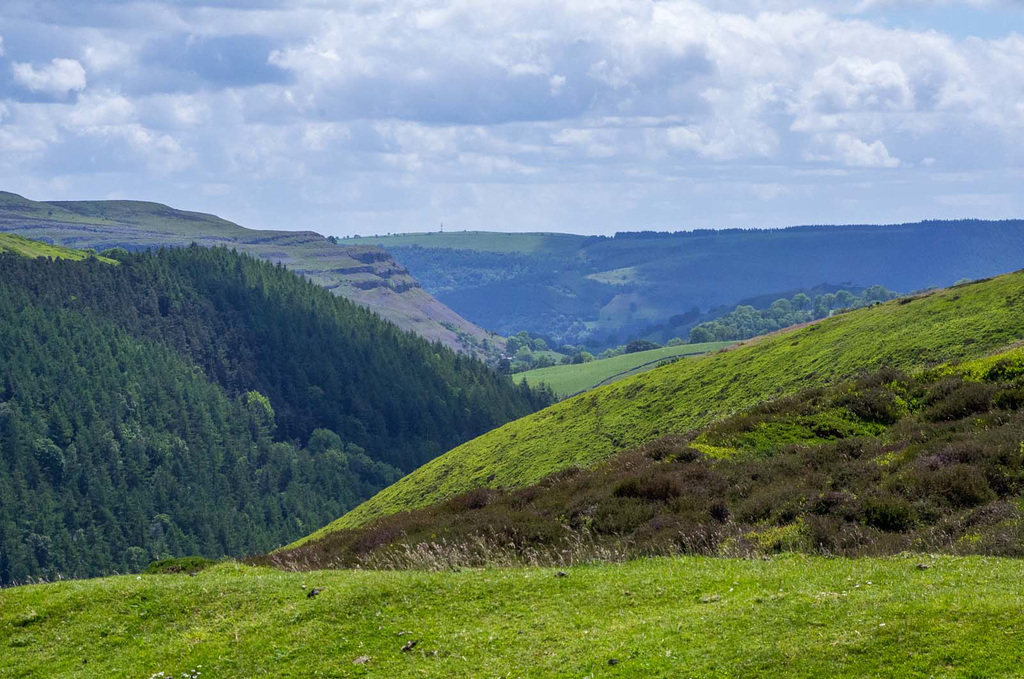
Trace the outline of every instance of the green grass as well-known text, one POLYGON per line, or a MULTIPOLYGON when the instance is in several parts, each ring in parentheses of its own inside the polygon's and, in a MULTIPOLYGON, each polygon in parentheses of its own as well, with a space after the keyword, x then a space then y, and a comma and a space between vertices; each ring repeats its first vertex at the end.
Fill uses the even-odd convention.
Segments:
POLYGON ((681 357, 689 357, 698 356, 730 346, 735 342, 711 342, 699 344, 690 344, 633 353, 576 365, 559 365, 527 371, 513 375, 514 381, 519 382, 525 379, 532 385, 543 383, 549 385, 559 398, 564 398, 653 369, 666 360, 681 357))
POLYGON ((98 218, 77 213, 51 203, 33 201, 13 193, 0 191, 0 217, 8 215, 16 215, 24 219, 47 221, 58 221, 82 225, 111 225, 113 222, 98 218))
MULTIPOLYGON (((0 233, 0 253, 8 252, 22 256, 34 258, 39 257, 46 257, 56 259, 66 259, 78 261, 86 259, 93 255, 84 251, 52 245, 46 243, 25 238, 12 234, 0 233)), ((116 260, 103 257, 96 257, 101 261, 110 264, 119 264, 116 260)))
POLYGON ((428 248, 440 248, 502 253, 541 253, 548 252, 569 253, 579 248, 586 237, 574 234, 556 233, 509 233, 482 231, 456 231, 444 233, 414 233, 359 237, 345 239, 339 242, 348 245, 379 245, 386 248, 417 246, 428 248))
POLYGON ((202 677, 766 677, 1017 677, 1024 661, 1023 564, 1019 559, 924 557, 852 560, 785 556, 766 561, 690 558, 640 560, 621 565, 578 566, 558 578, 551 569, 472 570, 448 573, 345 571, 290 573, 226 564, 189 576, 128 576, 0 590, 0 678, 36 677, 144 679, 160 671, 177 676, 201 666, 202 677), (305 597, 312 587, 324 588, 317 598, 305 597), (410 652, 400 650, 410 639, 418 642, 410 652))
POLYGON ((378 516, 424 506, 476 487, 486 486, 523 487, 567 466, 590 466, 616 453, 665 434, 688 431, 773 397, 824 384, 887 365, 912 370, 946 362, 978 358, 1024 338, 1024 274, 1017 273, 847 313, 804 327, 747 343, 736 349, 675 363, 577 396, 487 433, 424 465, 317 533, 362 525, 378 516))
POLYGON ((641 268, 636 266, 632 266, 612 270, 594 273, 587 276, 588 279, 611 285, 620 286, 643 282, 644 278, 641 268))

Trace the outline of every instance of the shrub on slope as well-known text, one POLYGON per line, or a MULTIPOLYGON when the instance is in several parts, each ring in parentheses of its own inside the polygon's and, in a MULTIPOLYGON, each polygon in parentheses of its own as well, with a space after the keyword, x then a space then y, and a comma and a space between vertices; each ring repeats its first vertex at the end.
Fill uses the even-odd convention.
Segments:
POLYGON ((981 356, 1024 337, 1024 273, 1015 273, 913 298, 906 298, 824 320, 813 325, 755 341, 729 352, 676 363, 575 397, 476 438, 420 468, 316 534, 362 525, 376 517, 428 505, 479 486, 514 487, 531 484, 551 473, 572 466, 590 466, 617 452, 668 434, 684 432, 764 400, 887 366, 908 370, 981 356))

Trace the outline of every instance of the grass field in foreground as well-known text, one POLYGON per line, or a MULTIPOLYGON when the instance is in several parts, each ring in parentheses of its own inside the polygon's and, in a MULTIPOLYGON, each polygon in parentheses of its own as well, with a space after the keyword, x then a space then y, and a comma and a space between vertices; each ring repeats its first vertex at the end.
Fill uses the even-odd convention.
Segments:
POLYGON ((666 360, 681 357, 696 356, 715 351, 731 345, 736 342, 711 342, 667 347, 622 355, 581 364, 559 365, 527 371, 513 375, 513 379, 518 383, 525 379, 532 385, 543 383, 549 385, 559 398, 563 398, 646 371, 653 369, 666 360))
POLYGON ((347 571, 290 573, 225 564, 193 576, 128 576, 0 590, 0 677, 91 677, 145 679, 160 671, 176 677, 201 666, 202 677, 678 677, 1017 677, 1024 662, 1023 561, 1006 559, 921 556, 857 560, 785 556, 766 561, 689 558, 642 560, 620 565, 578 566, 559 578, 552 569, 487 570, 438 573, 347 571), (316 599, 305 596, 312 587, 324 588, 316 599))

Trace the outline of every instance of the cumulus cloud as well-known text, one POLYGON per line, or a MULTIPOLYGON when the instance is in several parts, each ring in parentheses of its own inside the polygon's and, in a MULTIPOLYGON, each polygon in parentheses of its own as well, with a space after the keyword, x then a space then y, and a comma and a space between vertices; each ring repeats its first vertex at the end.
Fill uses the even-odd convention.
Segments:
POLYGON ((808 97, 821 109, 829 112, 852 110, 905 110, 913 106, 914 96, 907 77, 899 64, 890 60, 873 61, 864 57, 840 57, 830 64, 816 70, 808 87, 808 97))
POLYGON ((33 92, 40 92, 55 95, 62 95, 83 90, 86 86, 86 73, 80 62, 74 59, 54 58, 47 64, 38 67, 30 63, 14 63, 12 67, 15 81, 33 92))
POLYGON ((837 161, 848 167, 873 168, 893 168, 901 166, 901 161, 890 154, 884 143, 880 140, 875 140, 869 143, 847 133, 841 133, 831 137, 819 136, 817 145, 826 149, 824 153, 809 153, 808 158, 812 160, 825 161, 837 161))
MULTIPOLYGON (((896 28, 883 14, 894 2, 757 0, 505 0, 387 0, 377 3, 324 3, 319 0, 223 2, 102 2, 86 13, 68 0, 42 0, 0 12, 20 37, 0 44, 12 63, 10 88, 0 79, 0 122, 5 148, 19 150, 0 165, 0 181, 53 174, 77 194, 107 195, 110 181, 121 191, 179 192, 187 205, 246 218, 256 225, 349 231, 417 229, 452 215, 472 226, 612 231, 620 228, 757 225, 829 220, 834 205, 845 205, 844 218, 880 221, 952 214, 970 207, 965 201, 939 201, 939 192, 980 195, 979 185, 1008 182, 1024 159, 1024 36, 1004 31, 998 37, 964 38, 943 29, 896 28), (953 188, 930 179, 958 168, 953 188)), ((981 0, 960 7, 997 23, 1015 8, 981 0)), ((990 210, 1024 206, 1022 198, 982 206, 990 210)), ((900 1, 900 14, 914 13, 914 0, 900 1)))

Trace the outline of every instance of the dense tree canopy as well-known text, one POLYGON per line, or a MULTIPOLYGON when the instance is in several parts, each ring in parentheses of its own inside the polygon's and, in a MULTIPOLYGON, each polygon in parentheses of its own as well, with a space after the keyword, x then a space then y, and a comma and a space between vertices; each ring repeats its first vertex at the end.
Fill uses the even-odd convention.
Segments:
POLYGON ((824 318, 836 311, 855 308, 893 299, 896 294, 879 285, 867 287, 859 297, 846 290, 818 295, 812 299, 804 293, 798 293, 790 299, 777 299, 766 309, 758 309, 749 305, 739 305, 731 312, 711 321, 699 324, 692 329, 689 335, 690 342, 697 343, 746 339, 802 323, 824 318))
POLYGON ((0 275, 4 280, 26 279, 38 305, 92 312, 137 336, 157 341, 186 355, 231 395, 254 389, 267 396, 276 412, 279 437, 303 442, 315 428, 328 428, 406 472, 465 440, 545 405, 546 394, 519 389, 481 363, 402 331, 368 311, 282 268, 223 248, 192 247, 121 256, 121 267, 86 266, 27 259, 13 262, 0 275))
POLYGON ((410 335, 280 267, 223 249, 190 248, 131 255, 119 253, 120 267, 96 261, 68 262, 0 255, 0 584, 41 577, 88 576, 140 568, 153 558, 190 554, 214 557, 264 551, 300 536, 338 516, 417 465, 461 441, 546 403, 546 394, 515 386, 480 363, 410 335))

